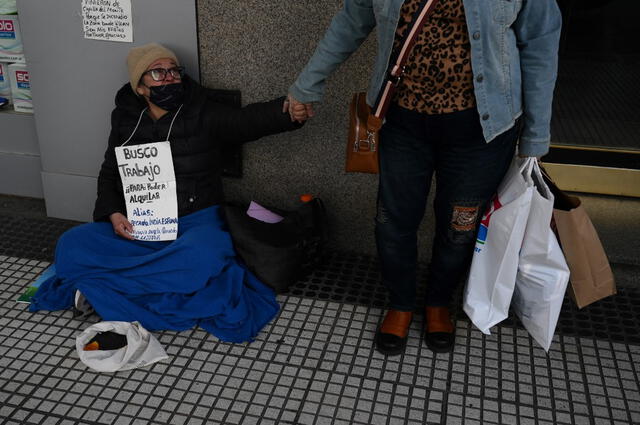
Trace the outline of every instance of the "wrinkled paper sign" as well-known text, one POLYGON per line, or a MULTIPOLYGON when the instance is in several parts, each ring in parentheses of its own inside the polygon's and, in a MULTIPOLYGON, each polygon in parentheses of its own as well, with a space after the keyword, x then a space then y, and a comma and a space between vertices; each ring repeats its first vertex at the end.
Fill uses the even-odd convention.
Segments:
POLYGON ((133 227, 133 235, 136 240, 155 241, 175 240, 177 236, 178 224, 178 214, 175 176, 169 141, 146 144, 116 147, 115 151, 120 175, 122 180, 123 188, 127 211, 127 216, 133 227))
POLYGON ((81 6, 84 37, 88 39, 94 39, 106 41, 127 42, 133 42, 132 14, 131 9, 131 0, 82 0, 81 6))

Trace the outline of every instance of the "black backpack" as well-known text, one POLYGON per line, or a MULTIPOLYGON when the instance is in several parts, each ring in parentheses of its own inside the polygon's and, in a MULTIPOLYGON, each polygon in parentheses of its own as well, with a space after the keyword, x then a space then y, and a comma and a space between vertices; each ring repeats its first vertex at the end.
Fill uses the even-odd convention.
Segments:
POLYGON ((315 198, 292 211, 285 211, 275 208, 267 208, 285 218, 281 221, 273 224, 260 221, 247 215, 247 205, 229 204, 224 206, 224 214, 237 254, 247 267, 252 272, 263 282, 279 293, 285 292, 289 286, 308 273, 321 260, 322 252, 327 241, 327 220, 324 205, 320 199, 315 198))

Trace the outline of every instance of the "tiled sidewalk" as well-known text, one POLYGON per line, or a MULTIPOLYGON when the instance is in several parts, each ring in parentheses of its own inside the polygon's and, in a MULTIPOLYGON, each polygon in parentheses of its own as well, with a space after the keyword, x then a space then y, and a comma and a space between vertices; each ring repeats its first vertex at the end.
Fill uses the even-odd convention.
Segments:
MULTIPOLYGON (((421 342, 421 317, 412 324, 408 349, 403 356, 386 358, 370 348, 382 311, 375 301, 363 304, 355 292, 355 301, 305 296, 305 292, 278 296, 282 307, 280 314, 252 344, 226 344, 199 329, 155 333, 171 358, 143 369, 112 374, 99 374, 86 369, 75 353, 75 336, 90 324, 72 318, 71 312, 31 313, 15 300, 48 262, 0 255, 0 424, 336 424, 629 424, 640 423, 640 345, 625 339, 559 333, 548 355, 512 322, 496 328, 492 336, 484 336, 465 320, 458 320, 455 352, 435 355, 421 342)), ((312 276, 296 288, 310 287, 319 276, 312 276)), ((362 285, 367 286, 367 276, 351 273, 352 278, 362 277, 362 285)), ((606 320, 591 327, 606 329, 606 320)), ((629 326, 636 324, 637 316, 631 316, 629 326)), ((584 321, 601 316, 586 314, 584 321)), ((335 282, 340 282, 344 275, 336 275, 335 282)))

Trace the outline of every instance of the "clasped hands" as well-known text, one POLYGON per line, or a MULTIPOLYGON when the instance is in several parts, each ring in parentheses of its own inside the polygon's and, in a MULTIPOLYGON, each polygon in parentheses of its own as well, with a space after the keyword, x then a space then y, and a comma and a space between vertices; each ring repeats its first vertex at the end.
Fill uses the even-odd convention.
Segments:
POLYGON ((296 121, 297 122, 302 123, 315 115, 312 104, 310 103, 304 103, 300 102, 294 98, 290 93, 285 100, 283 105, 282 113, 289 113, 292 122, 296 121))

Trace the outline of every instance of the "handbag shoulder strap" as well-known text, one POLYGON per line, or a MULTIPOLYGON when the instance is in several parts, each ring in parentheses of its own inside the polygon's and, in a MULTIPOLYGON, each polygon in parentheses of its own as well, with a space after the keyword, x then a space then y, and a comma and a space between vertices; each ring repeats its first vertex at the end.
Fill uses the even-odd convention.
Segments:
POLYGON ((405 70, 405 65, 421 30, 429 17, 435 9, 438 0, 422 0, 421 4, 413 17, 413 19, 405 34, 401 47, 396 56, 395 63, 391 66, 383 89, 379 95, 370 115, 367 124, 368 130, 374 132, 380 129, 394 92, 401 80, 405 70))

